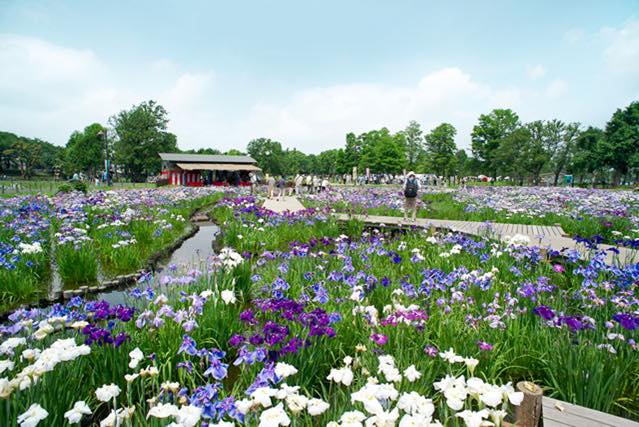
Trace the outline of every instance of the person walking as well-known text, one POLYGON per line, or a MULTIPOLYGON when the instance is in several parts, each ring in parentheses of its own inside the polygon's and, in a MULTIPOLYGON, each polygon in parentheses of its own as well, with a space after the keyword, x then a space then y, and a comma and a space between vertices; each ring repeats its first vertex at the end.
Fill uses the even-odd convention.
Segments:
POLYGON ((273 175, 268 174, 266 179, 267 183, 267 191, 268 197, 272 199, 274 195, 275 179, 273 175))
POLYGON ((416 220, 417 206, 417 198, 420 187, 419 181, 418 181, 414 172, 410 170, 404 183, 404 220, 406 221, 410 210, 411 214, 411 219, 413 222, 416 220))
POLYGON ((295 192, 297 196, 300 196, 302 193, 302 187, 304 180, 304 175, 298 174, 295 179, 295 192))
POLYGON ((277 193, 276 200, 280 201, 282 197, 284 194, 286 182, 284 178, 285 177, 279 176, 277 180, 276 181, 277 193))
POLYGON ((249 175, 250 187, 251 191, 251 195, 254 195, 255 193, 258 180, 257 179, 257 174, 253 172, 250 172, 249 175))
POLYGON ((329 181, 327 177, 323 177, 325 178, 321 181, 321 191, 324 192, 328 190, 330 183, 329 185, 329 181))

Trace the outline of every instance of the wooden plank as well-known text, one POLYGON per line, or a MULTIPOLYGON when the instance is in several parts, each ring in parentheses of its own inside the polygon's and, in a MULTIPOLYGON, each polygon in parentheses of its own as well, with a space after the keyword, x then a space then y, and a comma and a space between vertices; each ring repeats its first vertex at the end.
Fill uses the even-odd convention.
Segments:
POLYGON ((554 421, 576 427, 639 427, 639 423, 623 418, 587 408, 556 400, 552 398, 544 397, 542 402, 544 425, 548 425, 546 421, 554 421), (559 407, 564 409, 560 411, 559 407))
MULTIPOLYGON (((574 240, 564 237, 562 228, 558 226, 532 226, 520 224, 494 223, 493 227, 500 240, 505 240, 506 236, 512 237, 516 234, 523 234, 531 237, 531 245, 540 245, 538 235, 543 235, 541 246, 549 246, 557 251, 566 248, 577 248, 580 252, 584 250, 574 240)), ((482 222, 466 221, 452 221, 421 218, 415 224, 426 228, 431 224, 437 228, 475 235, 479 235, 482 222)), ((403 223, 403 217, 370 216, 341 214, 336 213, 334 218, 345 221, 352 217, 362 221, 369 226, 378 227, 381 223, 393 227, 403 227, 408 225, 403 223)), ((619 248, 620 254, 618 258, 621 265, 626 265, 639 260, 639 251, 619 248)), ((615 258, 609 250, 606 256, 606 262, 612 264, 615 258)), ((604 250, 610 246, 602 245, 600 249, 604 250)))

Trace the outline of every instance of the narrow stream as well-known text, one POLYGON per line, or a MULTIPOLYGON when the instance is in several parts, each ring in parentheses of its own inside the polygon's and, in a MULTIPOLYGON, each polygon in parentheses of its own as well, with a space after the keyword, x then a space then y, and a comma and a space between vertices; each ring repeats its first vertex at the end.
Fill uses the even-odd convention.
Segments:
MULTIPOLYGON (((196 267, 207 260, 209 256, 213 255, 213 242, 219 231, 219 227, 215 224, 210 222, 196 222, 199 227, 198 232, 188 239, 184 241, 180 247, 173 252, 170 256, 160 261, 155 271, 156 273, 170 266, 175 266, 178 268, 188 266, 196 267)), ((94 294, 91 298, 98 299, 102 299, 112 304, 124 304, 128 289, 115 289, 100 293, 94 294)))

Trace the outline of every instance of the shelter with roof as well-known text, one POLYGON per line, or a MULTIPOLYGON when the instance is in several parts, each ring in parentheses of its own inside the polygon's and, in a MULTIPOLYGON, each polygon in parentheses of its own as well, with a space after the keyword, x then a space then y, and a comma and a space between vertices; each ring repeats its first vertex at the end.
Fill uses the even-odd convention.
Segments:
POLYGON ((162 176, 167 179, 169 185, 196 186, 235 184, 240 185, 248 184, 250 172, 256 173, 262 170, 257 165, 255 160, 249 156, 214 155, 171 153, 159 153, 162 163, 162 176))

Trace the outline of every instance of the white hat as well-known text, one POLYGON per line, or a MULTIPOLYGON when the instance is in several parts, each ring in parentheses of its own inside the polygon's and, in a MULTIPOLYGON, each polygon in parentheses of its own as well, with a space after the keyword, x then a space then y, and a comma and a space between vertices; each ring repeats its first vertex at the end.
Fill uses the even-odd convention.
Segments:
POLYGON ((412 171, 408 172, 407 176, 413 175, 414 177, 415 175, 416 174, 412 171))

